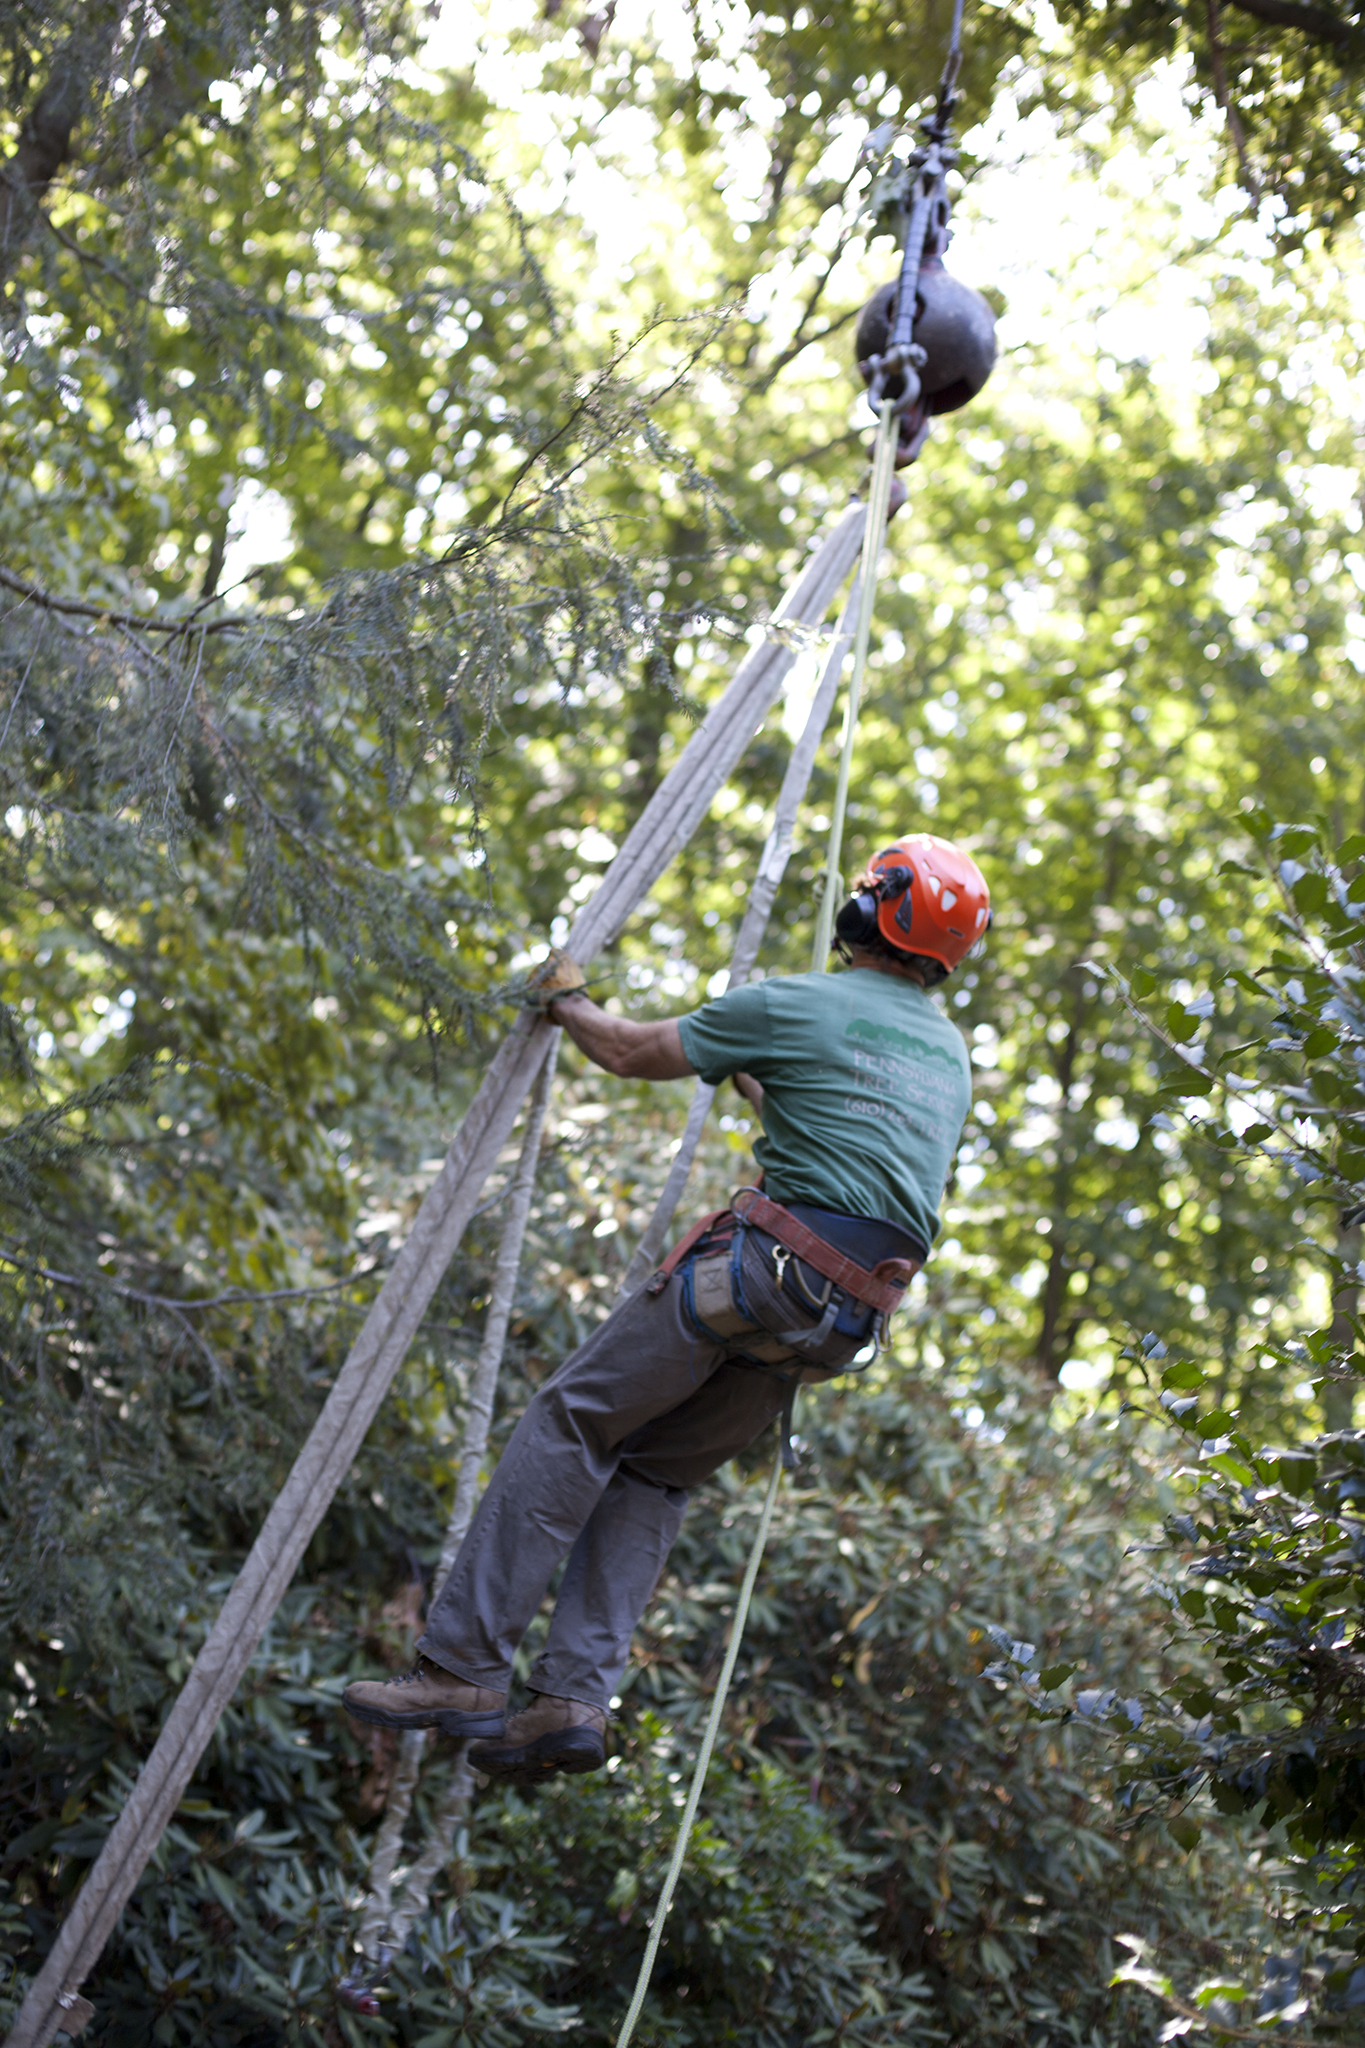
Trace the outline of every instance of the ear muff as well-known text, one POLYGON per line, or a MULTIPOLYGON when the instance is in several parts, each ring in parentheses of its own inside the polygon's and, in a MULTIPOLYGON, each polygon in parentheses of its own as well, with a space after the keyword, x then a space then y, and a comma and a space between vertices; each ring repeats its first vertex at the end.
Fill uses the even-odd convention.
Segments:
POLYGON ((852 896, 840 907, 835 920, 835 938, 852 946, 866 946, 872 943, 877 933, 877 919, 878 899, 871 891, 863 890, 852 896))

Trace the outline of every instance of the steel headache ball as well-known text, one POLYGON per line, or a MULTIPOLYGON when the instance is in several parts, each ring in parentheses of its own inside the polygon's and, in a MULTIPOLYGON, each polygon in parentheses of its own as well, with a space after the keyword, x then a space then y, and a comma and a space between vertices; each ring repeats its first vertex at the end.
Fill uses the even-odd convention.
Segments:
MULTIPOLYGON (((913 332, 914 342, 924 349, 926 359, 920 374, 922 397, 928 413, 936 415, 958 409, 982 390, 994 366, 996 355, 995 316, 982 294, 950 275, 939 258, 931 257, 918 271, 918 310, 913 332)), ((871 383, 874 358, 881 356, 889 346, 899 288, 898 279, 882 287, 865 305, 859 317, 855 343, 857 363, 865 383, 871 383)), ((896 373, 887 380, 886 395, 894 400, 904 388, 902 378, 896 373)))

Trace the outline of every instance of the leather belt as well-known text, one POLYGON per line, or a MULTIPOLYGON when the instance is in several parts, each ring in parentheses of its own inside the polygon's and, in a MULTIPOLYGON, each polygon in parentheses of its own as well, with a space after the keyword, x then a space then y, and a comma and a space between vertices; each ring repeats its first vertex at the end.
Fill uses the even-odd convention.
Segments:
POLYGON ((702 1237, 732 1215, 741 1223, 769 1234, 816 1271, 856 1299, 883 1314, 891 1314, 900 1304, 906 1287, 921 1267, 922 1259, 888 1258, 869 1269, 838 1251, 785 1208, 753 1187, 737 1191, 729 1210, 713 1211, 699 1219, 671 1250, 646 1287, 649 1294, 660 1294, 679 1263, 702 1237))
POLYGON ((922 1260, 895 1258, 883 1260, 869 1270, 836 1249, 778 1203, 755 1188, 740 1189, 732 1200, 732 1212, 744 1223, 775 1237, 800 1259, 849 1294, 882 1313, 892 1313, 899 1306, 906 1287, 920 1269, 922 1260))

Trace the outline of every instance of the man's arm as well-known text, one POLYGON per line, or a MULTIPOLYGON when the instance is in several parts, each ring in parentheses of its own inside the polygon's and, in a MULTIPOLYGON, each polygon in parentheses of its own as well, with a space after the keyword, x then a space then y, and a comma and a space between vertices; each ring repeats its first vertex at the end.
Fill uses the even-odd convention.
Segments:
POLYGON ((684 1055, 677 1020, 668 1019, 653 1023, 642 1023, 612 1015, 581 993, 573 993, 550 1004, 546 1011, 551 1021, 565 1028, 575 1043, 595 1064, 620 1077, 665 1080, 693 1075, 695 1071, 684 1055))

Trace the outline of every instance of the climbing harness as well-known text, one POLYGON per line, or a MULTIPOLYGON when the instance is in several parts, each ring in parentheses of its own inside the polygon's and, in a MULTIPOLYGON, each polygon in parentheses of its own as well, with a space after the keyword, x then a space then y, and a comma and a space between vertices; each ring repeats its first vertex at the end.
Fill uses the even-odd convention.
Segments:
MULTIPOLYGON (((646 1293, 660 1295, 675 1272, 682 1271, 685 1307, 691 1321, 705 1335, 732 1348, 742 1361, 765 1367, 791 1364, 794 1353, 813 1352, 834 1332, 879 1341, 886 1321, 900 1304, 906 1287, 924 1262, 907 1235, 886 1224, 882 1232, 903 1242, 871 1268, 844 1254, 793 1210, 769 1198, 756 1186, 739 1189, 729 1208, 702 1217, 674 1247, 646 1286, 646 1293), (816 1326, 774 1330, 757 1315, 746 1298, 743 1278, 744 1248, 751 1235, 771 1264, 778 1291, 821 1317, 816 1326), (817 1290, 806 1277, 807 1267, 826 1284, 817 1290)), ((823 1368, 811 1365, 812 1376, 827 1377, 846 1368, 823 1368)))

